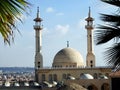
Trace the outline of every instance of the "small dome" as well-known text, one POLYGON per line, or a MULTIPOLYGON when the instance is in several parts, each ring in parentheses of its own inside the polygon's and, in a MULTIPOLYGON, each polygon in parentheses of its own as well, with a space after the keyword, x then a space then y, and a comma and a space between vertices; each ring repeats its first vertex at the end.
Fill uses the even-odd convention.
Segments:
POLYGON ((82 74, 80 77, 80 79, 94 79, 92 75, 88 74, 82 74))
POLYGON ((71 80, 75 80, 75 77, 71 76, 68 76, 67 79, 71 80))
POLYGON ((108 79, 108 77, 104 75, 100 75, 100 79, 108 79))
POLYGON ((55 56, 53 62, 53 67, 78 67, 81 66, 79 67, 84 66, 83 58, 82 57, 80 53, 76 50, 72 48, 66 47, 68 48, 65 48, 59 51, 55 56))

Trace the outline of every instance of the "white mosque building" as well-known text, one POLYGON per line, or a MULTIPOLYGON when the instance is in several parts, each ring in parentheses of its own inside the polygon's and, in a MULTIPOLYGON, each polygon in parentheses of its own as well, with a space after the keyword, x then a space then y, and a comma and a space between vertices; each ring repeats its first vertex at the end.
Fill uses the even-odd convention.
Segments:
POLYGON ((41 50, 42 44, 42 26, 41 24, 42 20, 39 15, 39 9, 38 7, 37 13, 37 17, 34 19, 35 23, 34 27, 35 33, 36 46, 35 59, 35 73, 36 81, 39 83, 41 83, 45 81, 50 83, 54 81, 57 82, 65 81, 63 82, 67 84, 74 82, 72 83, 76 83, 88 89, 89 90, 110 90, 110 79, 109 75, 111 72, 111 68, 107 67, 97 67, 96 64, 95 54, 93 52, 93 35, 92 33, 94 29, 93 24, 94 19, 91 16, 91 12, 89 7, 88 19, 87 17, 85 20, 87 23, 85 27, 87 31, 87 47, 86 64, 84 61, 80 52, 70 47, 69 46, 69 42, 67 43, 67 47, 62 49, 63 50, 58 51, 58 53, 56 54, 52 63, 51 62, 52 66, 51 68, 45 68, 43 65, 43 59, 44 61, 41 50))

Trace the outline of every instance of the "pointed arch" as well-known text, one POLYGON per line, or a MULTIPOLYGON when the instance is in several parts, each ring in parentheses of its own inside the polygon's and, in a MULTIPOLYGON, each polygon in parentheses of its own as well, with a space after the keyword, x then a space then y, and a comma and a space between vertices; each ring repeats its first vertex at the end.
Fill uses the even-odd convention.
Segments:
POLYGON ((98 77, 97 73, 93 73, 95 74, 93 75, 94 79, 97 79, 98 77))
POLYGON ((108 83, 103 83, 102 87, 101 85, 101 90, 110 90, 110 87, 108 83))
POLYGON ((98 88, 93 84, 90 85, 86 88, 89 90, 98 90, 98 88))

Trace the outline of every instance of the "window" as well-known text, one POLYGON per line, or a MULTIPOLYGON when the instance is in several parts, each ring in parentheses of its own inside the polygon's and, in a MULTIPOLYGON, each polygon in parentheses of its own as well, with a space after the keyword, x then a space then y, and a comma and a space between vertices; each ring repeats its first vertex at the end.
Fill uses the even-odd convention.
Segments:
POLYGON ((38 68, 40 68, 40 62, 38 62, 38 68))
POLYGON ((42 81, 45 81, 45 74, 42 74, 42 81))
POLYGON ((57 75, 55 73, 53 76, 53 80, 56 81, 57 81, 57 75))
POLYGON ((93 67, 93 65, 90 66, 93 67))
POLYGON ((71 74, 67 74, 67 77, 71 76, 71 74))
POLYGON ((92 64, 93 62, 91 59, 90 63, 92 64))
POLYGON ((93 22, 92 21, 88 21, 88 25, 91 26, 92 26, 93 22))
POLYGON ((92 63, 93 65, 93 61, 92 60, 90 61, 91 65, 89 66, 93 67, 92 63))
MULTIPOLYGON (((104 83, 101 88, 101 90, 110 90, 109 85, 108 83, 104 83)), ((117 90, 119 89, 117 88, 116 88, 117 90)), ((113 90, 113 89, 112 88, 112 90, 113 90)))
POLYGON ((50 74, 49 77, 49 81, 52 81, 52 74, 50 74))
POLYGON ((38 68, 40 68, 40 65, 38 65, 38 68))
POLYGON ((97 73, 94 73, 94 79, 95 79, 99 78, 97 77, 97 73))
POLYGON ((65 75, 64 73, 62 78, 65 79, 66 79, 66 73, 65 75))

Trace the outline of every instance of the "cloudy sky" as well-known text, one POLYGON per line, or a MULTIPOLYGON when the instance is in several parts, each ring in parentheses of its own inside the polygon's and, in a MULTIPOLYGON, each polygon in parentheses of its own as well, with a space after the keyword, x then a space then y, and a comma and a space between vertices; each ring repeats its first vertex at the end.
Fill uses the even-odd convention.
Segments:
MULTIPOLYGON (((70 47, 75 49, 79 51, 83 57, 84 58, 84 62, 86 61, 87 45, 86 47, 87 42, 85 25, 86 23, 85 19, 88 15, 88 10, 90 5, 91 9, 92 16, 95 20, 94 23, 95 27, 99 24, 105 24, 99 20, 100 15, 98 14, 101 13, 114 13, 112 12, 114 8, 114 7, 110 5, 104 3, 99 0, 28 0, 30 1, 32 5, 30 8, 29 15, 24 14, 24 16, 22 16, 23 20, 24 23, 22 24, 19 23, 19 21, 17 25, 21 33, 20 35, 17 31, 15 34, 15 39, 14 43, 11 44, 11 46, 5 45, 0 35, 0 67, 8 67, 12 66, 23 67, 34 67, 35 44, 35 32, 33 28, 34 23, 33 19, 36 18, 37 9, 38 5, 40 9, 40 15, 43 20, 42 24, 43 24, 42 43, 42 52, 44 60, 44 66, 51 66, 55 55, 58 51, 66 47, 67 45, 67 41, 71 42, 70 43, 70 47)), ((108 43, 104 45, 96 46, 94 43, 94 52, 96 56, 96 62, 97 66, 103 66, 105 65, 105 61, 103 55, 103 53, 108 46, 111 44, 109 43, 108 43)))

